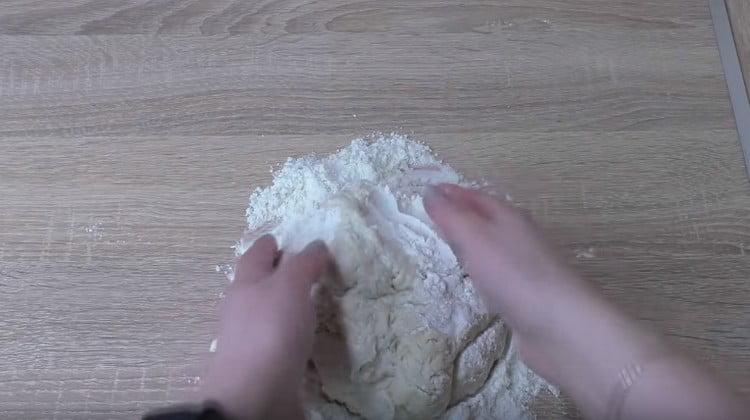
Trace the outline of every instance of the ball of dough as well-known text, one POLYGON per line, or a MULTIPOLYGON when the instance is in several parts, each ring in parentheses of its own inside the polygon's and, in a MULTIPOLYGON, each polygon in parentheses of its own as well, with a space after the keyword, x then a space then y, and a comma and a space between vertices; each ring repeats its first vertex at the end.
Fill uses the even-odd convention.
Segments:
MULTIPOLYGON (((429 248, 440 241, 430 226, 401 211, 396 200, 384 191, 363 187, 340 195, 326 204, 317 223, 333 229, 326 240, 336 260, 337 272, 321 280, 315 296, 318 321, 313 361, 321 382, 323 394, 330 400, 344 405, 350 412, 369 419, 425 419, 439 417, 451 405, 478 391, 503 351, 506 333, 503 324, 473 306, 478 300, 472 288, 463 283, 469 281, 459 271, 437 275, 418 263, 403 242, 409 235, 403 230, 429 228, 431 240, 419 245, 428 252, 439 252, 429 248), (434 319, 461 326, 444 327, 434 319)), ((410 240, 417 240, 426 234, 422 232, 410 240)))

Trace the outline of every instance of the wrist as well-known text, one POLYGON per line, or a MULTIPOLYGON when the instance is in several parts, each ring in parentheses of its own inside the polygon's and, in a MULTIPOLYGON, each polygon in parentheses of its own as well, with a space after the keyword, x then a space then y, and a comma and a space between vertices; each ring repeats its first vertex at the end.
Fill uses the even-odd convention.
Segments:
POLYGON ((566 316, 560 316, 552 333, 557 366, 560 366, 560 386, 574 397, 585 414, 592 418, 604 418, 618 389, 629 388, 628 383, 637 378, 644 367, 669 355, 670 349, 660 336, 643 327, 620 311, 603 297, 588 288, 584 291, 577 291, 575 297, 570 299, 570 307, 566 308, 566 316))
POLYGON ((289 372, 283 371, 284 363, 261 362, 257 360, 250 362, 244 358, 236 359, 217 354, 201 390, 200 396, 203 400, 214 402, 223 409, 226 414, 233 418, 266 418, 278 407, 287 407, 291 405, 299 405, 298 382, 292 378, 289 372))
POLYGON ((696 363, 680 353, 672 352, 661 357, 644 362, 641 373, 622 396, 617 412, 613 412, 612 419, 629 418, 695 419, 715 418, 726 419, 746 419, 750 407, 725 383, 707 368, 696 363))
POLYGON ((202 396, 208 404, 212 404, 221 410, 230 419, 263 419, 267 418, 284 419, 304 419, 304 412, 302 408, 301 399, 297 388, 274 393, 265 392, 264 388, 245 388, 243 392, 238 392, 238 389, 231 389, 227 387, 219 387, 204 390, 202 396))

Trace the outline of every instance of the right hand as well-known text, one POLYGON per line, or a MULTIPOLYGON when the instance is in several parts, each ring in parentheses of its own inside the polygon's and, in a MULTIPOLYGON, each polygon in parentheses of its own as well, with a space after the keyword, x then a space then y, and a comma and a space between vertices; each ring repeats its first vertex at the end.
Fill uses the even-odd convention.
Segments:
POLYGON ((450 184, 440 184, 429 189, 424 200, 425 208, 444 238, 449 244, 486 302, 490 311, 497 313, 519 334, 532 334, 548 327, 550 318, 559 307, 562 297, 586 295, 589 291, 584 282, 561 262, 554 251, 544 239, 539 229, 528 214, 508 203, 477 191, 450 184))
POLYGON ((540 230, 526 213, 507 202, 503 202, 481 192, 449 184, 442 184, 429 189, 424 201, 425 208, 471 278, 475 287, 484 298, 490 311, 499 314, 512 329, 521 357, 528 366, 546 379, 569 393, 591 418, 602 418, 607 410, 608 391, 614 387, 619 369, 633 361, 643 360, 652 350, 651 337, 613 307, 561 262, 554 251, 545 241, 540 230))
POLYGON ((744 403, 733 391, 709 372, 673 350, 662 338, 619 311, 560 261, 553 249, 545 242, 539 229, 524 212, 507 203, 476 191, 449 184, 442 184, 429 189, 424 201, 426 210, 453 250, 492 312, 498 313, 512 329, 522 358, 529 367, 570 394, 587 417, 603 418, 612 412, 612 395, 629 395, 624 405, 617 409, 622 418, 747 418, 744 403), (630 393, 614 394, 623 368, 635 363, 646 368, 630 393))

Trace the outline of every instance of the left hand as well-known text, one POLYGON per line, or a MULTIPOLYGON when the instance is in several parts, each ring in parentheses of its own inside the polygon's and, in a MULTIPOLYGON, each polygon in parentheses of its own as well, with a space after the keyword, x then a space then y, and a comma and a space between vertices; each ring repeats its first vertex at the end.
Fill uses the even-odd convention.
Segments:
POLYGON ((305 418, 299 396, 301 381, 312 349, 316 315, 310 295, 311 287, 331 264, 331 258, 325 245, 319 241, 313 242, 297 255, 282 254, 271 234, 257 240, 241 257, 236 266, 234 281, 228 288, 221 315, 217 351, 202 388, 202 398, 218 404, 227 415, 234 418, 305 418))

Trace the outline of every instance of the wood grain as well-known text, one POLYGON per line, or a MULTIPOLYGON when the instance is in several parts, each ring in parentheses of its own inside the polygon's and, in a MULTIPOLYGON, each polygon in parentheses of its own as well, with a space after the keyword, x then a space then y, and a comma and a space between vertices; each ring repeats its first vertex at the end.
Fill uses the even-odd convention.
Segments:
POLYGON ((745 81, 746 89, 748 89, 748 97, 750 97, 750 2, 743 0, 726 0, 729 15, 736 46, 742 69, 745 81))
MULTIPOLYGON (((231 261, 231 246, 241 233, 249 190, 270 181, 269 168, 291 155, 329 152, 370 131, 404 131, 431 145, 441 157, 469 176, 487 179, 531 209, 573 263, 630 313, 658 328, 722 372, 749 395, 750 293, 750 193, 705 1, 600 1, 546 0, 487 2, 418 1, 308 2, 297 0, 254 2, 224 1, 10 1, 0 4, 0 284, 4 299, 0 314, 0 418, 132 418, 147 409, 189 397, 202 371, 225 278, 214 267, 231 261)), ((543 417, 576 415, 567 400, 540 402, 543 417)))
MULTIPOLYGON (((709 129, 733 128, 732 116, 714 104, 725 102, 725 82, 716 71, 717 51, 705 5, 679 7, 679 15, 633 15, 638 9, 626 13, 621 5, 599 4, 599 11, 574 13, 563 4, 497 8, 483 12, 491 26, 484 30, 475 29, 483 6, 446 8, 443 21, 422 13, 417 4, 395 8, 410 24, 377 15, 393 13, 394 8, 366 3, 308 12, 304 3, 292 15, 272 14, 268 34, 242 33, 233 36, 131 35, 33 37, 25 36, 0 36, 2 59, 0 134, 44 136, 177 134, 240 135, 247 133, 315 134, 321 132, 352 135, 368 130, 396 130, 430 133, 537 129, 550 130, 647 130, 668 121, 676 126, 709 129), (336 29, 343 18, 347 29, 336 29)), ((650 5, 654 12, 677 13, 677 6, 650 5)))
POLYGON ((491 33, 510 29, 544 30, 552 23, 544 21, 556 18, 561 23, 586 30, 590 26, 601 29, 612 24, 637 29, 672 29, 706 25, 706 4, 696 1, 682 2, 672 1, 641 0, 636 3, 602 0, 507 0, 502 2, 482 1, 457 2, 446 0, 375 1, 371 0, 352 2, 337 0, 322 2, 293 0, 248 2, 232 0, 207 1, 151 0, 11 0, 4 1, 0 18, 0 33, 19 35, 104 34, 161 34, 218 35, 248 34, 271 36, 334 32, 361 34, 376 32, 404 33, 418 36, 439 33, 491 33))

